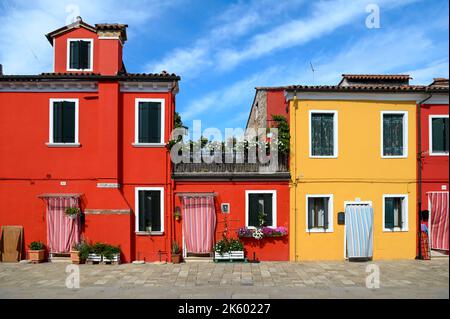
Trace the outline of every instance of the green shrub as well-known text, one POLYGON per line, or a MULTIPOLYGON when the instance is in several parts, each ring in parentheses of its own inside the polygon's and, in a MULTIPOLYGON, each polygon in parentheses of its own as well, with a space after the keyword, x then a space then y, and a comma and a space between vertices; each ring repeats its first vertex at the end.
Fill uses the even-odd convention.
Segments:
POLYGON ((45 245, 41 242, 39 241, 34 241, 29 244, 29 249, 32 250, 41 250, 45 249, 45 245))
POLYGON ((231 239, 229 242, 229 251, 243 251, 244 249, 243 243, 238 239, 231 239))
POLYGON ((73 249, 79 252, 79 255, 81 259, 85 260, 88 258, 90 251, 91 253, 92 248, 89 244, 83 241, 83 242, 76 244, 73 247, 73 249))

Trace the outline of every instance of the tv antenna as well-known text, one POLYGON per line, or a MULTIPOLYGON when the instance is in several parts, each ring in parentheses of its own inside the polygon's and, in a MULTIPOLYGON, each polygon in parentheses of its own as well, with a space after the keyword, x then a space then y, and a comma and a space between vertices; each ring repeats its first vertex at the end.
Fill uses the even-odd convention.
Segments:
POLYGON ((312 82, 313 86, 315 83, 315 70, 311 61, 310 60, 310 65, 312 72, 313 81, 312 82))

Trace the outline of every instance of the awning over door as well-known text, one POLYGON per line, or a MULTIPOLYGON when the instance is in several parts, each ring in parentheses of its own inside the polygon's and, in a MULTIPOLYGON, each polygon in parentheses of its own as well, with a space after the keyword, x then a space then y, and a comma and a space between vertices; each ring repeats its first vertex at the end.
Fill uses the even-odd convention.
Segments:
POLYGON ((212 251, 214 243, 214 238, 216 222, 216 218, 214 200, 214 193, 183 193, 179 195, 182 201, 182 214, 184 238, 185 238, 186 251, 190 253, 208 253, 212 251))
POLYGON ((427 192, 428 197, 430 206, 429 228, 430 234, 430 243, 432 249, 443 250, 449 251, 449 192, 427 192))

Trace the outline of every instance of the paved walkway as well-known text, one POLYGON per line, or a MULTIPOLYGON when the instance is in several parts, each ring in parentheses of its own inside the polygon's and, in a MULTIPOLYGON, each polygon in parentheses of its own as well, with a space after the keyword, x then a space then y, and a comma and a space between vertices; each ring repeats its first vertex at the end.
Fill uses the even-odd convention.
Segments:
POLYGON ((349 262, 304 262, 300 263, 282 262, 264 262, 259 264, 241 263, 208 263, 166 264, 80 265, 80 289, 70 289, 66 287, 67 275, 66 271, 67 263, 22 264, 0 263, 0 298, 449 298, 449 259, 435 259, 431 261, 383 261, 359 263, 349 262), (380 288, 370 289, 366 287, 366 277, 371 274, 365 270, 368 265, 378 265, 380 272, 380 288))

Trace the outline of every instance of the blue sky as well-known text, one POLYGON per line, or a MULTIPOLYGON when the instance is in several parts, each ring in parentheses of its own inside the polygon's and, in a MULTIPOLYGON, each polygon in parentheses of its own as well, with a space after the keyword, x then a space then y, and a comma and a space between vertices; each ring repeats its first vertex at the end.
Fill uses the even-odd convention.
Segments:
POLYGON ((215 1, 173 0, 169 1, 75 0, 64 1, 42 0, 0 0, 0 60, 6 74, 33 74, 52 71, 52 48, 43 35, 66 24, 67 19, 79 13, 87 23, 128 23, 128 39, 124 49, 124 61, 129 72, 159 72, 163 70, 182 76, 177 102, 177 108, 186 124, 191 127, 193 119, 202 119, 202 127, 245 127, 254 93, 254 86, 274 86, 292 84, 337 84, 342 73, 406 73, 412 75, 414 84, 429 84, 433 77, 448 77, 449 59, 448 49, 449 45, 449 5, 447 0, 356 0, 318 1, 296 0, 215 1), (367 15, 366 5, 376 3, 380 9, 380 28, 367 28, 365 24, 367 15), (310 61, 316 70, 313 78, 310 61))

